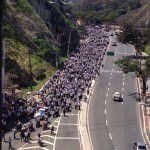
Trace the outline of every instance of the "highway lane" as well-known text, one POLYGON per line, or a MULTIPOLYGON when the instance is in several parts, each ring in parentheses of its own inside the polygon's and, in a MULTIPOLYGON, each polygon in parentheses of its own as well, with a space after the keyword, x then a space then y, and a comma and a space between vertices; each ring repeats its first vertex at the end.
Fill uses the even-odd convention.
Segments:
MULTIPOLYGON (((133 54, 134 52, 134 48, 131 44, 126 45, 124 44, 118 43, 118 46, 114 48, 114 47, 110 46, 109 50, 116 51, 115 57, 107 56, 104 66, 103 71, 100 76, 100 77, 97 81, 92 98, 90 103, 88 115, 89 122, 89 126, 91 138, 94 150, 98 150, 102 149, 109 150, 115 149, 120 150, 132 150, 133 143, 137 141, 143 141, 140 130, 137 110, 137 106, 136 97, 137 91, 135 74, 131 73, 126 75, 124 75, 120 68, 114 64, 114 60, 115 61, 126 55, 133 54), (112 99, 114 91, 119 91, 124 95, 124 99, 123 103, 113 101, 112 99)), ((115 37, 112 37, 112 41, 116 40, 115 37)))

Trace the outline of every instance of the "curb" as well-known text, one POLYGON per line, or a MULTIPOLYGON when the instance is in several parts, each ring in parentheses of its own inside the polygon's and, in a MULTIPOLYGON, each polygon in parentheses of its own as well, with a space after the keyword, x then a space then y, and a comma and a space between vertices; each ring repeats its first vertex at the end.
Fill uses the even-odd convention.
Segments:
POLYGON ((88 94, 87 97, 87 101, 85 102, 86 101, 81 101, 81 110, 79 114, 79 129, 81 140, 82 149, 85 150, 93 150, 91 139, 87 123, 88 113, 89 104, 91 95, 93 90, 92 90, 95 84, 96 78, 94 81, 93 79, 93 84, 90 88, 89 96, 88 94), (86 141, 86 145, 85 143, 86 141))

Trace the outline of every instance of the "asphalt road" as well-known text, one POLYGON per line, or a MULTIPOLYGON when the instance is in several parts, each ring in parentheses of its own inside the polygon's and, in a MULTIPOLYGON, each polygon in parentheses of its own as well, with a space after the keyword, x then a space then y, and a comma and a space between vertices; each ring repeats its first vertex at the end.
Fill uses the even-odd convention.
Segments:
MULTIPOLYGON (((88 116, 89 131, 90 133, 93 150, 114 150, 112 149, 121 150, 133 150, 133 143, 139 141, 144 142, 142 137, 139 123, 137 102, 136 99, 137 92, 136 77, 134 73, 130 73, 125 75, 117 65, 116 67, 115 61, 127 55, 134 55, 134 47, 129 44, 127 45, 117 42, 117 46, 109 46, 108 51, 114 51, 116 56, 106 56, 103 69, 100 76, 97 80, 93 94, 90 101, 88 116), (121 92, 123 95, 123 102, 113 102, 113 96, 114 92, 121 92)), ((111 37, 111 41, 117 41, 116 36, 111 37)))

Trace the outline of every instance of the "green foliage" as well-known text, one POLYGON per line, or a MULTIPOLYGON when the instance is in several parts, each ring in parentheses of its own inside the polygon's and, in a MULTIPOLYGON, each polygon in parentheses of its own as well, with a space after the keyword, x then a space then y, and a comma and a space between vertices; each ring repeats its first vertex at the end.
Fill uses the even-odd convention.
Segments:
POLYGON ((50 61, 48 60, 53 59, 55 58, 51 58, 52 53, 57 49, 59 48, 53 46, 50 42, 44 39, 40 38, 35 38, 34 40, 33 38, 33 42, 37 45, 37 47, 40 49, 36 51, 36 54, 45 60, 50 61))
POLYGON ((150 54, 150 44, 147 44, 145 47, 145 51, 149 56, 150 54))
POLYGON ((19 89, 24 90, 28 89, 28 86, 29 88, 31 84, 35 90, 41 88, 48 78, 57 70, 55 68, 51 66, 52 65, 40 57, 36 54, 31 54, 31 62, 32 66, 33 80, 30 79, 32 79, 29 71, 29 60, 28 49, 27 45, 24 44, 16 40, 12 39, 5 39, 6 43, 6 57, 7 61, 6 62, 6 77, 8 73, 14 74, 13 75, 13 79, 12 77, 13 84, 17 85, 19 89))
POLYGON ((137 61, 133 61, 126 57, 122 57, 124 58, 117 61, 116 62, 117 65, 122 69, 125 74, 131 72, 136 72, 140 70, 139 66, 139 62, 137 61))
POLYGON ((133 27, 130 23, 125 23, 123 27, 123 31, 119 36, 119 40, 124 43, 131 43, 135 44, 138 49, 140 46, 141 41, 142 37, 141 32, 138 30, 134 28, 133 27))
POLYGON ((29 0, 19 0, 17 1, 17 5, 18 13, 20 11, 27 16, 28 16, 32 19, 40 26, 42 26, 42 21, 37 14, 35 10, 30 4, 28 1, 29 0))
POLYGON ((87 22, 91 23, 98 24, 102 22, 109 22, 113 21, 118 17, 125 14, 126 13, 135 9, 136 9, 141 6, 140 4, 140 0, 125 0, 127 1, 117 0, 107 1, 107 0, 103 2, 98 0, 88 1, 89 0, 84 0, 83 2, 78 4, 78 7, 76 3, 75 7, 74 12, 73 12, 76 18, 81 18, 87 20, 87 22), (100 15, 99 13, 100 11, 100 15))
POLYGON ((65 17, 64 18, 65 23, 70 27, 70 28, 75 30, 76 28, 76 27, 71 20, 70 20, 65 17))
POLYGON ((16 36, 17 33, 16 30, 10 23, 6 22, 5 23, 3 26, 3 33, 4 37, 15 38, 16 38, 17 34, 16 36))
POLYGON ((25 13, 29 15, 30 14, 31 15, 35 13, 34 9, 32 7, 29 3, 28 0, 19 0, 17 3, 18 8, 19 8, 25 13))
POLYGON ((111 21, 115 20, 118 16, 117 12, 111 12, 107 15, 106 19, 107 21, 111 21))
POLYGON ((60 61, 64 63, 66 61, 67 57, 60 57, 60 61))

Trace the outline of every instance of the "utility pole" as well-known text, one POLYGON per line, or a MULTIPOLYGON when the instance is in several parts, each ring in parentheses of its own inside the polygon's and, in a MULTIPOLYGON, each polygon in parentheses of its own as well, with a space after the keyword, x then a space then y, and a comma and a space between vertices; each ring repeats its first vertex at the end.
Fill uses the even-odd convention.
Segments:
POLYGON ((146 19, 145 23, 146 31, 148 29, 149 21, 149 14, 150 16, 149 11, 147 7, 146 19))
MULTIPOLYGON (((1 79, 0 77, 1 82, 0 80, 1 84, 1 88, 0 89, 1 89, 0 102, 0 118, 2 118, 2 108, 3 102, 5 99, 4 100, 5 96, 4 98, 3 83, 2 85, 3 79, 4 77, 2 72, 5 70, 3 70, 5 66, 4 67, 3 60, 4 62, 3 58, 6 58, 2 55, 5 54, 4 51, 2 39, 2 23, 4 4, 4 0, 0 0, 0 54, 1 58, 0 69, 1 67, 0 71, 0 75, 1 79)), ((2 134, 0 131, 0 149, 2 146, 2 134)), ((2 124, 0 124, 0 129, 2 129, 2 124)))
POLYGON ((70 30, 69 38, 68 43, 67 53, 67 57, 69 57, 69 51, 70 47, 71 35, 72 31, 70 30))
POLYGON ((5 77, 4 79, 5 75, 5 43, 3 40, 2 45, 3 43, 2 54, 3 52, 2 57, 2 88, 3 98, 3 102, 5 102, 5 77))
MULTIPOLYGON (((33 81, 32 66, 31 59, 31 49, 29 47, 28 51, 29 49, 28 53, 29 51, 28 55, 29 53, 29 69, 31 77, 32 82, 33 81)), ((32 83, 31 82, 30 88, 32 93, 33 88, 32 87, 32 83)))

